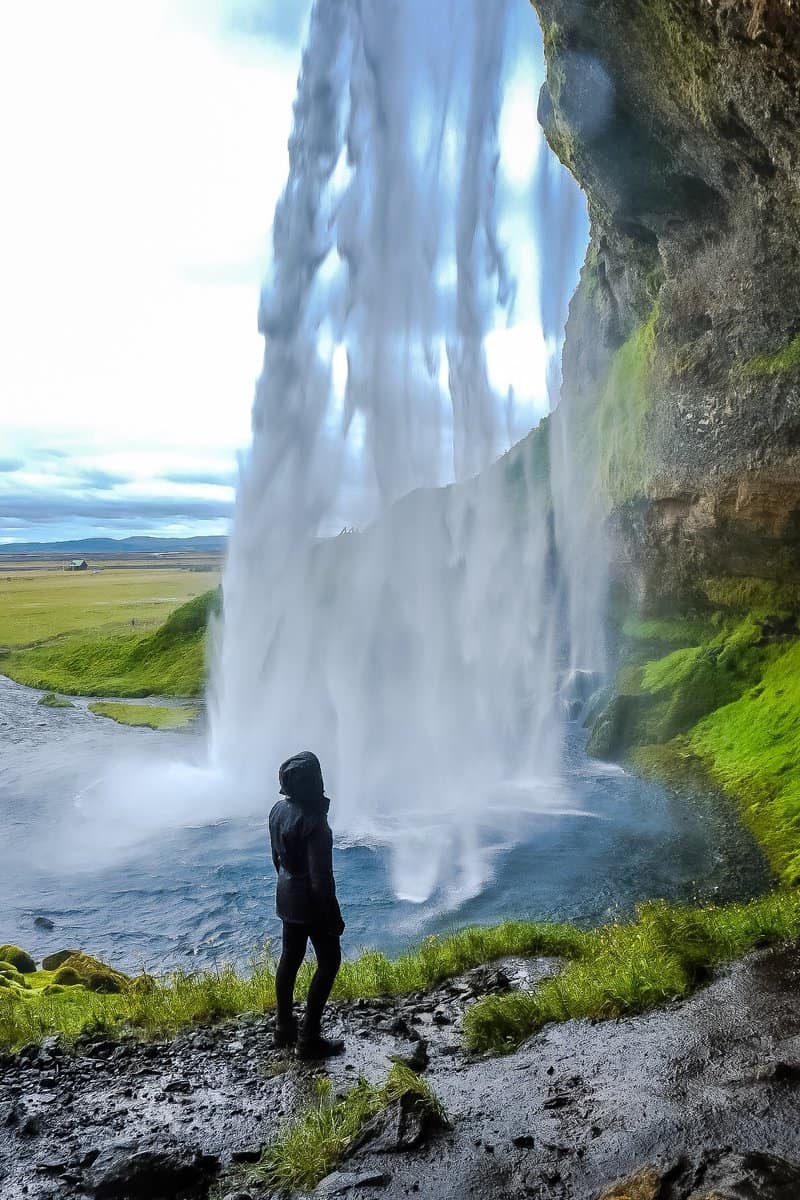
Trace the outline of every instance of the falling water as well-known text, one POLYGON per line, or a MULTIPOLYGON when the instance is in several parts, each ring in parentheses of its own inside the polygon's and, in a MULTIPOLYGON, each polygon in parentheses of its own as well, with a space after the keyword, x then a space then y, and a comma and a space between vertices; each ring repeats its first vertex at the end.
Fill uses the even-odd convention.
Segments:
MULTIPOLYGON (((537 38, 535 22, 523 0, 402 0, 318 0, 313 7, 294 108, 288 181, 273 218, 273 261, 259 313, 266 351, 253 409, 253 444, 242 471, 224 588, 224 625, 218 636, 211 699, 213 761, 269 798, 279 761, 300 747, 312 747, 321 756, 341 838, 390 847, 395 891, 408 899, 471 895, 482 887, 493 851, 514 838, 515 822, 530 806, 557 802, 563 719, 557 696, 566 666, 596 666, 600 647, 597 603, 588 605, 582 519, 573 517, 565 425, 555 422, 552 493, 526 442, 499 459, 520 431, 513 393, 497 395, 487 363, 486 334, 514 321, 515 265, 502 246, 499 126, 504 92, 519 37, 537 38)), ((572 181, 541 146, 534 208, 543 333, 550 361, 542 360, 541 401, 553 392, 566 308, 585 238, 585 211, 572 181)))

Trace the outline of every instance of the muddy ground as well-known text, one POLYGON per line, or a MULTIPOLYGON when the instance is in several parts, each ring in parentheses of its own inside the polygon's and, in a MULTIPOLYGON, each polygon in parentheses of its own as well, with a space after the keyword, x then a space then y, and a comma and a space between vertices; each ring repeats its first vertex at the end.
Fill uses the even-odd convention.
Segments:
MULTIPOLYGON (((319 1187, 318 1194, 368 1200, 398 1197, 581 1200, 602 1196, 615 1181, 639 1171, 638 1179, 613 1194, 633 1200, 687 1200, 711 1195, 739 1200, 800 1200, 800 943, 753 954, 690 998, 645 1016, 606 1023, 576 1022, 548 1027, 511 1056, 473 1059, 461 1047, 457 1024, 467 1002, 488 990, 528 984, 556 967, 546 960, 479 969, 427 996, 335 1006, 332 1026, 346 1037, 346 1054, 326 1068, 337 1090, 362 1075, 376 1082, 385 1078, 390 1054, 409 1057, 421 1067, 448 1112, 453 1127, 408 1149, 409 1138, 386 1126, 319 1187)), ((258 1194, 231 1180, 230 1169, 255 1157, 281 1121, 313 1094, 316 1069, 269 1049, 272 1018, 248 1016, 215 1028, 191 1030, 162 1045, 95 1037, 69 1053, 51 1038, 40 1048, 0 1060, 0 1194, 3 1198, 204 1197, 222 1181, 221 1193, 258 1194)))

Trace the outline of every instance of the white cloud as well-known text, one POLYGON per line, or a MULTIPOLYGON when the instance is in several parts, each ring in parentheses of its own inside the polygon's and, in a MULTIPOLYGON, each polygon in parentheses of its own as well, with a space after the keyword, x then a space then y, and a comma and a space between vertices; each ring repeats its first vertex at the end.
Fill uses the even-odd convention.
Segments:
POLYGON ((189 469, 200 454, 232 465, 234 454, 249 438, 249 411, 262 348, 255 328, 259 286, 267 256, 272 211, 286 174, 287 146, 298 54, 261 38, 215 33, 220 5, 157 0, 127 5, 100 0, 0 6, 0 165, 3 181, 3 220, 0 226, 0 455, 24 458, 36 472, 44 445, 68 452, 80 466, 138 446, 127 467, 145 486, 154 476, 146 455, 166 460, 158 471, 189 469))

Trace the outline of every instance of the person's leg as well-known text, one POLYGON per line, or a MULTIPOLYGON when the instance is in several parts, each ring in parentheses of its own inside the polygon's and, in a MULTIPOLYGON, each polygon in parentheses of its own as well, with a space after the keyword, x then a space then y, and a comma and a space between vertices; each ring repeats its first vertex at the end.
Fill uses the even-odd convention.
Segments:
POLYGON ((341 949, 338 935, 311 930, 310 935, 317 961, 316 970, 309 989, 304 1020, 300 1034, 300 1041, 307 1043, 320 1042, 320 1036, 322 1015, 341 962, 341 949))
POLYGON ((282 950, 276 974, 277 1026, 278 1035, 290 1034, 294 1032, 293 1009, 293 1000, 296 978, 305 955, 308 938, 308 931, 304 926, 283 922, 282 950))

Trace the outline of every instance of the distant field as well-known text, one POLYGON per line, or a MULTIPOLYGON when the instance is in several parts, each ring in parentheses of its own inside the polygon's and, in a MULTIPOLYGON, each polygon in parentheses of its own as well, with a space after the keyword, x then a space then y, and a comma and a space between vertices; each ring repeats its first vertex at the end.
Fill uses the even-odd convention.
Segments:
POLYGON ((32 646, 71 634, 96 634, 104 637, 116 633, 151 632, 162 624, 171 611, 188 600, 217 586, 220 576, 220 564, 207 556, 171 556, 169 565, 160 560, 134 558, 103 563, 91 563, 88 572, 65 572, 58 562, 0 562, 0 647, 9 650, 32 646))

